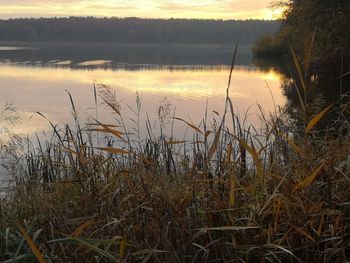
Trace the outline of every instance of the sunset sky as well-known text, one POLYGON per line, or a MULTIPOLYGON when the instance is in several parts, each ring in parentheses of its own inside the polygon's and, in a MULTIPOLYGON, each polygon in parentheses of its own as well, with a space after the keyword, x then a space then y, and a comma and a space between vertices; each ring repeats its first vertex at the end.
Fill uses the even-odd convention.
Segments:
POLYGON ((133 17, 156 18, 202 18, 225 19, 275 19, 279 17, 280 10, 270 10, 272 0, 127 0, 32 0, 1 0, 0 9, 0 19, 23 17, 53 17, 72 16, 133 17))

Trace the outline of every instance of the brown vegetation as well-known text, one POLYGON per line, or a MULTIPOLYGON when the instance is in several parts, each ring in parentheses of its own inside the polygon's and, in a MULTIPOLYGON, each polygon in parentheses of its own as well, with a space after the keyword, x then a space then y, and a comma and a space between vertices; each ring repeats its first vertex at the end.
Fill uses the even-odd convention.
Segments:
MULTIPOLYGON (((118 125, 107 125, 97 121, 84 127, 79 122, 73 101, 72 106, 76 125, 74 129, 67 126, 61 130, 52 124, 54 136, 36 148, 29 142, 14 138, 2 146, 3 164, 12 176, 13 184, 1 198, 0 209, 0 260, 7 262, 154 262, 259 262, 263 261, 282 262, 343 262, 349 259, 350 240, 349 235, 350 212, 349 205, 350 191, 349 135, 338 137, 329 137, 327 131, 319 132, 316 128, 319 121, 328 111, 329 107, 311 114, 303 94, 308 87, 298 59, 295 55, 295 62, 302 86, 297 87, 304 118, 299 127, 291 126, 287 115, 282 109, 278 109, 268 117, 261 111, 262 129, 256 129, 238 118, 233 109, 231 99, 227 97, 225 111, 222 117, 210 122, 205 118, 200 126, 172 116, 162 116, 186 123, 195 135, 193 142, 181 141, 163 136, 155 137, 147 124, 148 137, 141 141, 135 133, 129 133, 124 124, 122 112, 112 90, 102 84, 99 88, 100 99, 114 112, 118 125), (109 134, 109 145, 102 147, 96 145, 96 134, 109 134)), ((140 112, 141 102, 137 99, 136 115, 140 112)), ((349 111, 346 105, 341 111, 349 111)), ((231 71, 228 92, 230 87, 231 71)))

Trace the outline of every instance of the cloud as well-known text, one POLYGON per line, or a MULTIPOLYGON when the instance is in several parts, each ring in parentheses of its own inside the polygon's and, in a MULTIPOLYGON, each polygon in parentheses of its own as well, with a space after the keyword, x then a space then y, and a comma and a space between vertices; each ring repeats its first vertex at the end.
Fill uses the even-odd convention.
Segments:
POLYGON ((269 5, 271 0, 198 0, 194 0, 190 1, 186 0, 127 0, 129 1, 121 0, 1 0, 0 9, 0 18, 17 17, 59 16, 113 16, 122 17, 133 16, 163 18, 177 17, 180 18, 220 18, 224 19, 243 18, 263 18, 269 5))
POLYGON ((186 17, 203 18, 211 18, 234 19, 238 19, 261 18, 270 19, 271 17, 268 7, 270 3, 269 0, 262 0, 258 2, 256 1, 248 0, 244 1, 240 0, 212 0, 192 1, 177 0, 177 1, 164 0, 162 1, 158 1, 158 10, 164 14, 168 14, 175 17, 181 17, 182 13, 186 15, 186 17))
POLYGON ((177 1, 159 1, 159 8, 165 11, 169 11, 174 10, 172 11, 189 10, 195 11, 216 12, 228 12, 238 10, 243 12, 246 11, 265 9, 268 5, 268 1, 250 1, 248 0, 244 1, 230 0, 204 0, 199 2, 191 1, 193 2, 179 0, 177 1))

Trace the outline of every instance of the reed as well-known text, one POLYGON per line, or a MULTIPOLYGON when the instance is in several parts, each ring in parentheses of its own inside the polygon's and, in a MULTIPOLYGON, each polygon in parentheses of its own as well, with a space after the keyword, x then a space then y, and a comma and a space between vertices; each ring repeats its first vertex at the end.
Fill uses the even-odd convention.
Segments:
MULTIPOLYGON (((262 129, 256 129, 234 111, 229 94, 232 71, 234 67, 234 55, 228 84, 225 112, 211 121, 205 115, 200 126, 178 117, 173 113, 162 108, 159 117, 169 119, 174 126, 181 122, 186 124, 193 135, 192 142, 165 136, 160 126, 160 135, 156 137, 154 129, 148 119, 146 139, 140 137, 139 115, 142 105, 140 99, 136 98, 135 129, 129 131, 125 124, 123 113, 113 90, 105 85, 95 84, 95 106, 101 100, 117 118, 113 125, 99 122, 97 114, 88 125, 81 124, 72 98, 69 93, 75 125, 60 128, 52 124, 52 137, 34 143, 22 139, 21 144, 10 141, 2 148, 13 184, 1 198, 0 207, 0 260, 4 262, 133 262, 331 262, 344 262, 349 260, 350 241, 349 237, 350 215, 349 203, 350 191, 349 135, 330 137, 325 130, 322 134, 315 128, 331 107, 325 107, 317 112, 310 112, 306 96, 300 95, 304 118, 301 128, 292 127, 285 109, 278 108, 268 116, 261 110, 262 129), (101 140, 102 134, 109 138, 106 144, 101 140)), ((300 90, 307 90, 307 83, 297 56, 293 54, 302 85, 300 90)))

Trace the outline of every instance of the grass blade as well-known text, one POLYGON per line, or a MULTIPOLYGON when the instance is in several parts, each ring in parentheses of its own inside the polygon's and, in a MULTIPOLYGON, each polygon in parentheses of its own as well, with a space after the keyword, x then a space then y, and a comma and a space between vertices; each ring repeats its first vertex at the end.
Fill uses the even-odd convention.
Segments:
POLYGON ((235 203, 235 178, 234 173, 230 173, 229 191, 229 206, 231 209, 234 205, 235 203))
POLYGON ((20 225, 18 225, 20 231, 23 236, 27 242, 31 250, 37 259, 40 263, 45 263, 48 261, 46 261, 41 253, 29 235, 25 229, 20 225))
POLYGON ((93 222, 92 218, 91 220, 89 220, 84 223, 77 228, 71 235, 71 236, 75 237, 79 237, 84 230, 85 229, 90 226, 93 222))
POLYGON ((256 229, 260 229, 260 227, 248 226, 222 226, 220 227, 215 227, 199 229, 199 230, 208 231, 238 231, 247 230, 256 229))
POLYGON ((301 68, 301 66, 298 59, 296 54, 292 47, 290 45, 290 49, 292 54, 293 60, 299 76, 299 78, 301 82, 301 84, 305 92, 307 89, 306 85, 301 68))
POLYGON ((120 241, 119 248, 119 249, 120 252, 119 252, 121 259, 124 255, 125 249, 127 241, 126 237, 125 237, 120 241))
POLYGON ((214 140, 212 143, 212 144, 209 150, 208 157, 208 161, 209 163, 215 153, 219 144, 220 138, 222 128, 222 124, 219 128, 219 129, 215 135, 214 140))
POLYGON ((320 173, 323 167, 324 167, 326 163, 325 162, 319 166, 316 170, 311 173, 311 175, 310 175, 300 182, 299 182, 295 188, 295 190, 299 190, 303 188, 304 188, 312 183, 320 173))
POLYGON ((234 136, 239 142, 249 153, 252 157, 257 170, 257 172, 260 178, 263 179, 264 175, 263 167, 262 166, 259 156, 257 152, 254 148, 249 146, 244 140, 234 135, 234 136))
POLYGON ((289 145, 293 150, 294 152, 299 154, 301 156, 305 156, 305 154, 303 150, 291 139, 289 138, 285 135, 281 133, 278 133, 289 145))
POLYGON ((199 129, 199 128, 192 124, 182 119, 177 117, 173 117, 174 119, 179 120, 185 123, 193 129, 199 133, 203 135, 205 134, 199 129))
MULTIPOLYGON (((114 256, 107 252, 94 245, 91 243, 83 239, 73 237, 62 239, 58 240, 54 240, 50 242, 58 242, 71 243, 81 245, 90 249, 105 257, 109 259, 113 262, 119 262, 114 256)), ((97 244, 99 244, 99 240, 96 240, 97 244)))
POLYGON ((333 104, 329 106, 312 118, 310 122, 308 124, 306 128, 305 133, 309 133, 313 128, 327 112, 333 105, 333 104))
POLYGON ((100 132, 109 133, 119 138, 124 141, 126 140, 122 137, 123 133, 117 130, 113 129, 106 125, 101 123, 98 124, 104 128, 89 129, 91 130, 89 131, 93 131, 100 132))

